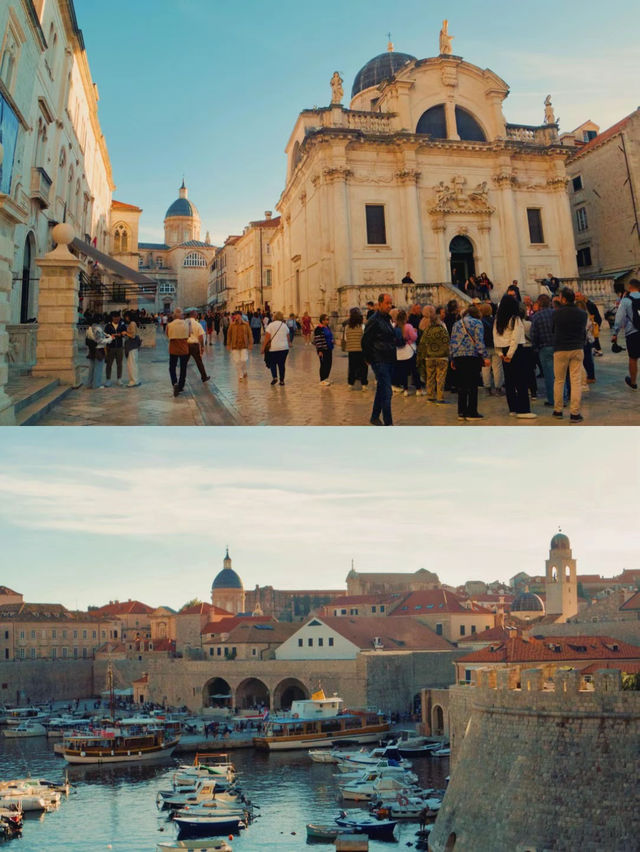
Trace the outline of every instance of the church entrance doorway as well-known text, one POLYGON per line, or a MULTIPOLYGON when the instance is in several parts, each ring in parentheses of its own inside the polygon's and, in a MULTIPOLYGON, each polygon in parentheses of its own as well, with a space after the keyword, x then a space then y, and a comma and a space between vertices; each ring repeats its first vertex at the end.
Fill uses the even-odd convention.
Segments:
POLYGON ((467 237, 463 236, 456 236, 451 242, 449 248, 451 259, 451 279, 453 284, 461 289, 470 275, 476 275, 473 245, 467 237))
POLYGON ((26 238, 23 257, 22 279, 21 288, 20 323, 27 323, 29 319, 30 295, 30 288, 32 277, 32 259, 33 255, 32 248, 32 236, 30 233, 26 238))

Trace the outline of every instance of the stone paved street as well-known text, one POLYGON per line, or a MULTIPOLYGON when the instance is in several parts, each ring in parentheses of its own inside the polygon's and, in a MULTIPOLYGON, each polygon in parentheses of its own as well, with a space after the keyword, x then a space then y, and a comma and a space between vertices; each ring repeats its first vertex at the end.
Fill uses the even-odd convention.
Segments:
MULTIPOLYGON (((190 362, 187 389, 178 399, 173 398, 168 373, 167 345, 162 335, 158 335, 158 348, 140 350, 141 387, 135 388, 117 387, 92 391, 82 388, 73 391, 40 421, 40 425, 149 425, 182 426, 192 425, 355 426, 368 425, 375 386, 372 382, 368 392, 350 391, 346 382, 347 358, 339 349, 335 351, 331 387, 321 387, 318 382, 318 360, 314 349, 298 338, 287 362, 286 387, 270 386, 270 376, 257 349, 250 356, 248 382, 239 382, 221 339, 207 350, 205 362, 213 380, 203 386, 194 364, 190 362)), ((542 395, 532 406, 540 418, 532 421, 519 421, 509 416, 504 398, 490 397, 481 388, 479 408, 486 418, 478 423, 457 424, 456 396, 447 394, 452 405, 441 407, 428 404, 424 397, 393 395, 393 416, 397 426, 460 426, 468 428, 479 425, 540 426, 570 427, 567 410, 563 421, 553 420, 542 395)), ((624 385, 628 362, 625 354, 612 355, 607 331, 602 339, 605 356, 596 360, 597 381, 584 396, 582 410, 586 425, 637 425, 640 421, 640 395, 624 385)))

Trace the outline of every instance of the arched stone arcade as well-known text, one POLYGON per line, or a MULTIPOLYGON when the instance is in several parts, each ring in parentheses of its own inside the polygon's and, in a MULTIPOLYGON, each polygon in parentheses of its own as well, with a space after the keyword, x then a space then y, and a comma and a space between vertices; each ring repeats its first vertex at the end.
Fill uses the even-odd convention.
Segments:
POLYGON ((234 706, 240 710, 255 709, 265 707, 269 708, 271 701, 269 689, 262 681, 256 678, 247 678, 239 683, 235 690, 235 699, 234 706))
POLYGON ((219 677, 215 677, 207 681, 204 686, 202 694, 203 702, 203 707, 224 708, 232 708, 233 704, 232 700, 233 696, 231 687, 225 679, 219 677))
POLYGON ((275 710, 286 710, 290 708, 293 701, 296 700, 308 699, 310 696, 310 692, 306 686, 300 681, 294 678, 287 678, 278 683, 273 692, 273 700, 272 705, 275 710))

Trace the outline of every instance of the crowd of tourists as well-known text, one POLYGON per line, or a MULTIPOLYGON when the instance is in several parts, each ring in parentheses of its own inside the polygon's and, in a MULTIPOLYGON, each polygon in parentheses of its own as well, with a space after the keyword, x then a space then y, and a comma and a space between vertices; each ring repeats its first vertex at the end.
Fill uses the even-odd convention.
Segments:
MULTIPOLYGON (((444 306, 414 304, 407 309, 394 307, 390 294, 380 294, 377 304, 369 302, 364 310, 354 306, 342 324, 323 313, 315 323, 306 311, 301 318, 272 311, 207 312, 174 310, 171 316, 160 314, 151 318, 168 338, 170 379, 174 397, 184 390, 189 360, 193 360, 203 383, 210 381, 203 360, 206 348, 221 339, 234 366, 238 382, 247 381, 250 350, 259 351, 273 386, 285 387, 287 358, 296 340, 316 351, 320 388, 330 387, 334 350, 338 344, 348 359, 347 382, 350 390, 368 390, 371 377, 376 387, 370 419, 372 425, 393 425, 392 402, 393 394, 415 395, 438 407, 451 404, 446 394, 456 393, 458 421, 482 421, 480 393, 503 397, 509 415, 521 420, 536 420, 530 404, 538 398, 540 381, 545 405, 554 419, 562 419, 568 406, 570 423, 582 422, 582 396, 596 380, 595 360, 603 355, 599 332, 603 321, 596 303, 549 277, 544 291, 534 301, 513 282, 499 302, 476 295, 470 304, 453 299, 444 306)), ((139 316, 114 312, 107 318, 94 317, 86 332, 89 363, 89 387, 109 387, 114 380, 123 385, 123 364, 127 366, 128 387, 138 387, 139 316)), ((624 381, 630 389, 637 390, 637 360, 640 355, 640 281, 633 279, 620 297, 616 310, 607 316, 612 328, 613 351, 623 351, 617 343, 618 334, 624 334, 629 358, 629 374, 624 381)), ((494 286, 488 281, 486 292, 490 294, 494 286)))

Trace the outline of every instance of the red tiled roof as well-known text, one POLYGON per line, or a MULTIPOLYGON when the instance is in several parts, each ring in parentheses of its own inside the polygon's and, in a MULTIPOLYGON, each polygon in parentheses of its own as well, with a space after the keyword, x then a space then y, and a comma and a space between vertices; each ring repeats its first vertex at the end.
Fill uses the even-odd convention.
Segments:
POLYGON ((391 615, 384 618, 373 616, 358 617, 336 616, 318 617, 317 619, 363 650, 373 650, 373 637, 380 637, 383 651, 419 650, 438 651, 452 649, 452 645, 428 627, 415 619, 402 618, 391 615))
POLYGON ((623 130, 629 122, 633 114, 633 113, 618 122, 608 129, 599 134, 580 149, 578 153, 580 157, 585 153, 598 147, 603 143, 614 137, 623 130))
POLYGON ((149 614, 153 612, 153 608, 139 601, 127 601, 125 602, 116 602, 110 603, 92 611, 92 614, 107 615, 142 614, 149 614))
POLYGON ((114 198, 112 201, 112 208, 116 209, 129 210, 140 212, 142 212, 142 208, 115 200, 114 198))
POLYGON ((148 674, 145 673, 139 678, 132 681, 132 683, 137 684, 145 684, 149 682, 149 679, 148 674))
POLYGON ((264 229, 265 228, 275 227, 279 226, 282 218, 278 216, 274 218, 256 221, 250 223, 250 226, 264 229))
POLYGON ((228 633, 241 623, 276 623, 277 619, 272 616, 249 616, 232 615, 214 622, 209 622, 201 629, 201 635, 208 634, 213 634, 228 633))
POLYGON ((459 596, 442 589, 415 591, 407 595, 391 613, 396 616, 419 615, 448 613, 465 614, 477 613, 491 615, 491 611, 471 601, 471 607, 467 608, 463 605, 459 596))
POLYGON ((20 594, 7 587, 3 585, 1 586, 0 587, 0 594, 12 595, 16 595, 20 594))
POLYGON ((224 644, 281 644, 298 630, 300 625, 289 622, 265 621, 247 623, 246 618, 230 630, 225 629, 222 633, 229 635, 224 644))
POLYGON ((640 610, 640 591, 638 591, 623 604, 620 608, 620 610, 625 611, 631 611, 640 610))
POLYGON ((607 661, 606 663, 593 663, 582 669, 581 670, 581 674, 592 674, 601 669, 617 669, 626 674, 636 674, 640 673, 640 662, 616 661, 611 662, 607 661))
POLYGON ((517 637, 487 647, 464 656, 464 663, 511 663, 546 662, 568 660, 601 660, 630 659, 640 661, 640 648, 607 636, 551 636, 541 639, 517 637))
POLYGON ((205 603, 199 603, 187 608, 180 610, 179 615, 183 615, 187 614, 191 615, 196 614, 205 615, 209 615, 232 616, 233 614, 228 611, 214 605, 205 603))
POLYGON ((514 628, 510 629, 502 627, 495 627, 460 638, 456 640, 458 645, 463 644, 472 644, 480 642, 493 643, 500 643, 505 641, 514 636, 516 632, 514 628))

